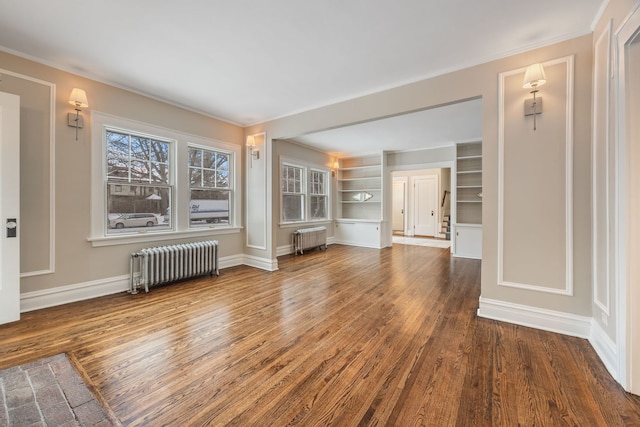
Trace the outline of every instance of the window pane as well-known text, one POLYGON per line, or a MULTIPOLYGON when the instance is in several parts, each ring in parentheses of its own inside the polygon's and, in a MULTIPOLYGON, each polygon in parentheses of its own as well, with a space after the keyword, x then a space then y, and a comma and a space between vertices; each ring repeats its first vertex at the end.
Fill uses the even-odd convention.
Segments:
POLYGON ((216 165, 217 163, 217 169, 220 170, 228 171, 229 169, 229 156, 225 154, 222 154, 218 153, 217 156, 216 165))
POLYGON ((157 186, 131 185, 125 183, 108 183, 107 188, 107 234, 118 234, 145 231, 165 231, 171 228, 170 208, 171 192, 171 187, 157 186))
POLYGON ((230 207, 230 202, 231 192, 227 190, 211 190, 191 189, 190 212, 190 226, 205 226, 214 223, 229 223, 230 207))
POLYGON ((143 161, 136 160, 132 160, 130 168, 131 175, 130 176, 131 181, 138 182, 149 182, 149 168, 147 162, 143 161))
POLYGON ((229 186, 228 171, 220 170, 216 173, 216 187, 221 188, 228 188, 229 186))
POLYGON ((201 185, 201 169, 191 168, 190 167, 189 172, 190 186, 192 187, 201 185))
POLYGON ((310 202, 310 219, 327 219, 327 196, 310 196, 309 200, 310 202))
POLYGON ((303 203, 302 205, 303 195, 288 195, 284 194, 283 197, 283 221, 299 221, 303 220, 303 203))
POLYGON ((216 153, 208 150, 202 150, 203 154, 202 153, 203 159, 203 168, 215 169, 216 161, 216 153))
POLYGON ((202 163, 202 150, 197 149, 193 148, 189 148, 189 166, 192 166, 201 167, 202 163))

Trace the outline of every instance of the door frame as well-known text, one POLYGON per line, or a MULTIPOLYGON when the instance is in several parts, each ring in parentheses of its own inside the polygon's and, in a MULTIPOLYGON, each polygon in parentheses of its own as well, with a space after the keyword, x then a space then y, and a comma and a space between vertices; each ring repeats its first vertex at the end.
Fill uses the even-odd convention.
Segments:
MULTIPOLYGON (((404 210, 403 219, 403 235, 408 235, 408 229, 407 222, 408 214, 407 216, 408 202, 408 196, 407 192, 408 182, 408 176, 400 176, 392 178, 392 200, 393 198, 393 184, 396 182, 403 182, 403 212, 404 210)), ((393 234, 393 215, 391 219, 392 227, 391 226, 393 234)), ((393 207, 393 199, 392 201, 392 209, 393 207)))
POLYGON ((20 212, 20 106, 20 96, 3 92, 0 92, 0 191, 1 195, 0 204, 0 218, 2 233, 0 240, 0 324, 16 321, 20 319, 20 228, 21 223, 20 212), (14 218, 18 226, 16 237, 8 237, 9 220, 14 218))
POLYGON ((438 226, 440 215, 439 197, 440 191, 440 178, 438 173, 429 173, 431 174, 426 174, 411 176, 410 177, 412 196, 413 207, 412 218, 412 235, 416 236, 416 227, 418 215, 418 207, 417 198, 416 181, 423 179, 429 179, 433 177, 435 181, 434 202, 435 209, 434 210, 434 223, 433 238, 437 237, 438 231, 438 226))
POLYGON ((626 390, 635 394, 640 394, 640 305, 637 301, 640 297, 640 268, 634 264, 640 254, 640 222, 636 219, 640 209, 640 202, 637 195, 633 193, 634 180, 640 178, 640 174, 631 167, 630 161, 640 158, 640 147, 633 147, 628 134, 629 116, 631 112, 628 107, 630 85, 627 85, 627 46, 635 39, 640 40, 640 4, 636 4, 635 8, 617 32, 617 47, 618 55, 617 118, 615 150, 616 155, 614 176, 616 204, 615 225, 616 254, 613 263, 617 293, 617 335, 616 340, 618 356, 618 366, 617 379, 626 390))

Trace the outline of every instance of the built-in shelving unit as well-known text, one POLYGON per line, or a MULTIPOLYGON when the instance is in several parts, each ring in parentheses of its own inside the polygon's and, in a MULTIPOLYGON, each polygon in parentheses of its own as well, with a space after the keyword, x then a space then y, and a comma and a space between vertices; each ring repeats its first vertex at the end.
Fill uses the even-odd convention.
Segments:
POLYGON ((456 145, 455 180, 455 206, 454 219, 453 254, 460 257, 477 258, 482 258, 482 141, 462 143, 456 145))
POLYGON ((335 239, 336 243, 375 248, 381 248, 390 245, 390 232, 384 220, 384 208, 385 186, 384 181, 385 157, 384 153, 373 155, 340 159, 337 177, 337 218, 335 222, 335 239))
POLYGON ((338 217, 344 219, 380 220, 382 215, 382 167, 381 156, 366 156, 368 157, 344 158, 339 160, 338 180, 339 208, 338 217))
POLYGON ((472 143, 457 144, 456 157, 456 223, 463 224, 482 224, 482 142, 474 142, 472 143))

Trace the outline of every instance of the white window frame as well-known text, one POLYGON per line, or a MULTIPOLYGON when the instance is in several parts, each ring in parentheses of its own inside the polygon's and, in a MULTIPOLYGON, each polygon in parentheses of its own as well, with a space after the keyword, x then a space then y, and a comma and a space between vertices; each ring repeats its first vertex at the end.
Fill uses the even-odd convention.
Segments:
MULTIPOLYGON (((190 148, 206 150, 228 155, 229 157, 229 188, 221 188, 211 187, 210 190, 222 190, 230 192, 230 196, 229 207, 230 211, 229 218, 229 225, 226 227, 233 227, 236 207, 235 200, 237 199, 235 195, 236 186, 234 177, 238 174, 235 171, 236 158, 237 158, 234 152, 227 149, 193 143, 189 143, 187 147, 187 153, 190 148)), ((225 227, 221 224, 217 226, 213 225, 203 226, 205 225, 192 225, 189 217, 188 219, 188 225, 190 229, 200 230, 207 227, 209 228, 216 227, 225 227)), ((191 201, 191 192, 192 188, 189 179, 189 171, 190 165, 187 164, 187 185, 189 191, 188 200, 191 201)), ((188 163, 189 156, 187 156, 187 163, 188 163)))
POLYGON ((279 226, 283 228, 290 227, 296 227, 301 225, 324 224, 332 222, 332 188, 331 171, 328 167, 303 161, 296 159, 281 157, 279 168, 278 182, 280 211, 280 221, 279 226), (303 169, 303 181, 302 185, 303 193, 303 219, 298 221, 284 221, 283 203, 282 178, 283 166, 291 166, 303 169), (327 198, 327 218, 323 219, 310 219, 310 184, 309 179, 311 171, 321 172, 325 174, 325 194, 327 198))
POLYGON ((94 247, 157 241, 174 239, 239 233, 241 229, 241 210, 242 190, 238 180, 242 175, 241 155, 242 147, 236 144, 195 136, 182 132, 95 111, 91 111, 92 130, 91 181, 91 227, 88 239, 94 247), (147 135, 164 140, 173 141, 170 159, 170 175, 173 188, 171 205, 172 229, 166 231, 148 232, 142 231, 135 233, 119 235, 106 233, 106 157, 105 132, 106 128, 137 134, 147 135), (230 224, 213 224, 207 227, 189 228, 189 211, 190 189, 188 178, 188 146, 205 148, 230 153, 230 185, 232 189, 230 224))

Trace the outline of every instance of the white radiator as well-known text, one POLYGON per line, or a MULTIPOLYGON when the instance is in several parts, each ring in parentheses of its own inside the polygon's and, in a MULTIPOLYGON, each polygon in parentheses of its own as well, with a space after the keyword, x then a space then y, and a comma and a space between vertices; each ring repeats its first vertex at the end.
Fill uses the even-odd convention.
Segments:
POLYGON ((130 293, 135 294, 142 286, 147 293, 150 286, 162 284, 207 274, 219 274, 217 240, 179 244, 175 245, 146 248, 131 254, 130 267, 130 293), (136 281, 136 272, 138 280, 136 281))
POLYGON ((296 230, 292 235, 294 254, 300 253, 303 254, 303 251, 310 248, 323 247, 326 251, 327 245, 327 231, 326 227, 315 227, 311 228, 308 228, 296 230))

